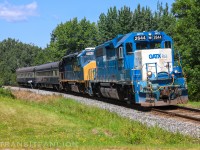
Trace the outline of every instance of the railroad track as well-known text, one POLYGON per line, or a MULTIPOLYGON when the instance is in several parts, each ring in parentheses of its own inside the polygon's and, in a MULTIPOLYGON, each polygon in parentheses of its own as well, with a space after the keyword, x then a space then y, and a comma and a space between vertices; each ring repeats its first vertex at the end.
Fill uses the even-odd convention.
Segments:
POLYGON ((153 108, 150 110, 154 110, 153 111, 165 114, 172 116, 178 117, 190 120, 199 122, 200 124, 200 109, 188 108, 189 107, 177 106, 172 106, 170 107, 153 108))

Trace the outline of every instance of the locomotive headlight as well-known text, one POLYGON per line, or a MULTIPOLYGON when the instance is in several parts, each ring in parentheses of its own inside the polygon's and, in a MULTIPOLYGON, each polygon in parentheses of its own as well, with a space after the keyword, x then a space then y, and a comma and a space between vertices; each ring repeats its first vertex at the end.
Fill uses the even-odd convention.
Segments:
POLYGON ((147 35, 149 36, 149 40, 153 39, 152 38, 152 34, 150 33, 147 35))
POLYGON ((149 78, 152 76, 152 72, 150 71, 149 72, 148 70, 147 75, 149 78))

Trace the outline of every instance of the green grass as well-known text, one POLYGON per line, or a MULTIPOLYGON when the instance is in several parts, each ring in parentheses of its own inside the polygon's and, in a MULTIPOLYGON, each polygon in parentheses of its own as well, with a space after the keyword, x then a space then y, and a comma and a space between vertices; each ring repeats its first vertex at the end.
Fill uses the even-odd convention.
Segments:
POLYGON ((112 148, 123 148, 128 149, 133 147, 138 149, 157 148, 181 148, 179 149, 188 148, 198 148, 199 140, 177 134, 173 134, 156 127, 150 128, 137 122, 131 121, 127 119, 120 117, 116 114, 93 107, 83 105, 69 99, 58 98, 42 101, 35 101, 14 99, 6 96, 0 96, 0 148, 63 148, 70 147, 75 148, 80 147, 84 149, 103 148, 107 147, 112 148))
POLYGON ((200 102, 190 101, 186 104, 179 104, 182 106, 194 108, 200 109, 200 102))
POLYGON ((14 98, 16 97, 12 94, 11 90, 7 89, 4 89, 0 87, 0 94, 1 98, 2 96, 6 97, 5 96, 7 97, 14 98))

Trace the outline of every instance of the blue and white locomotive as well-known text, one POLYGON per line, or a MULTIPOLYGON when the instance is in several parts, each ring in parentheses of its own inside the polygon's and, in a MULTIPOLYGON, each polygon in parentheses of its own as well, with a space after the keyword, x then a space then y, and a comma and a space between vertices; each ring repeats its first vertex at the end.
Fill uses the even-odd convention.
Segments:
POLYGON ((91 82, 90 95, 95 95, 110 98, 121 100, 125 100, 131 103, 135 103, 144 106, 152 106, 175 105, 179 103, 187 103, 188 99, 188 95, 186 82, 182 71, 181 67, 175 65, 174 56, 173 42, 172 38, 163 32, 153 31, 151 32, 141 32, 129 33, 125 35, 119 35, 113 39, 104 43, 100 45, 95 48, 96 65, 96 69, 89 72, 95 74, 95 78, 91 82))

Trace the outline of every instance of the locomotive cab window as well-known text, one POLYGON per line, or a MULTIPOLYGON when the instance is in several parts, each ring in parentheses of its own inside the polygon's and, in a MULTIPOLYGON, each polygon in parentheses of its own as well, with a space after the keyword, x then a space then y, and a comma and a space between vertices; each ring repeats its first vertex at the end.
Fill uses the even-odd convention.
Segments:
POLYGON ((103 56, 103 48, 100 48, 96 50, 96 57, 100 57, 103 56))
MULTIPOLYGON (((82 64, 86 63, 90 61, 95 60, 94 52, 87 52, 85 56, 81 56, 80 60, 82 64)), ((78 63, 79 67, 81 64, 80 64, 78 59, 78 63)))
POLYGON ((118 58, 118 59, 122 59, 123 57, 123 47, 121 45, 120 48, 119 46, 117 50, 118 58))
POLYGON ((165 48, 171 48, 171 42, 169 41, 165 41, 165 48))
POLYGON ((126 43, 126 54, 129 55, 133 54, 132 47, 132 43, 126 43))
POLYGON ((153 42, 155 43, 150 43, 150 49, 156 49, 161 48, 161 43, 159 42, 153 42))
POLYGON ((146 42, 141 42, 143 43, 136 43, 136 49, 138 50, 147 49, 148 46, 146 42))
POLYGON ((115 57, 115 49, 112 47, 107 47, 106 50, 106 54, 107 60, 109 60, 115 57))

